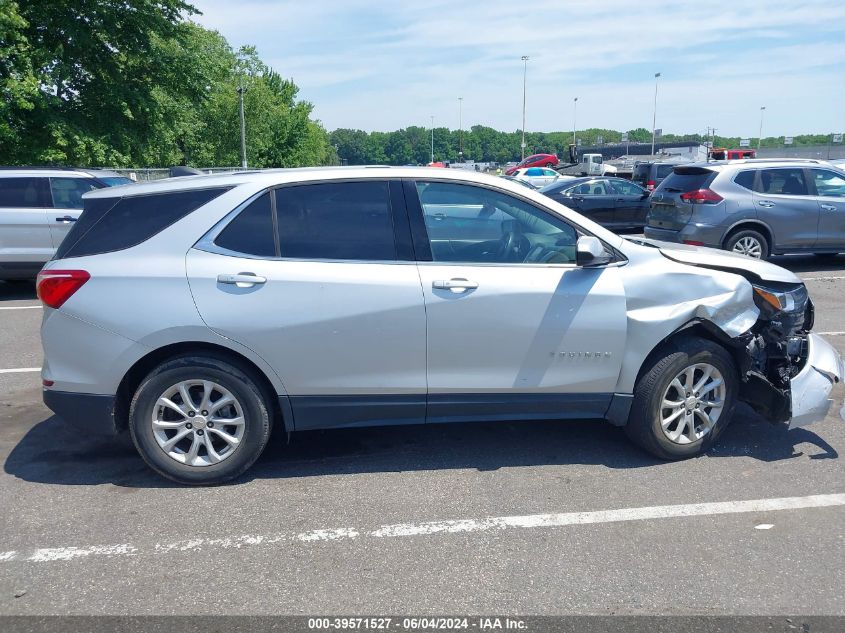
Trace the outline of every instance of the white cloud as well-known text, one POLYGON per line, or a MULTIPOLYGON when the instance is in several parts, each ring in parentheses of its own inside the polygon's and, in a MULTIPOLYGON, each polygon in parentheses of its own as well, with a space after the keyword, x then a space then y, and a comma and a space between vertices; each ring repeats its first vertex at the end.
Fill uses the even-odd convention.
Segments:
POLYGON ((433 0, 428 2, 368 2, 363 0, 229 3, 222 0, 197 1, 201 23, 221 31, 234 44, 256 43, 263 58, 284 75, 293 78, 326 126, 385 130, 413 124, 425 125, 433 113, 441 124, 457 127, 457 96, 464 96, 464 124, 484 123, 505 130, 521 126, 522 78, 521 54, 530 54, 528 81, 528 129, 558 130, 572 127, 572 96, 579 96, 579 125, 615 128, 650 127, 654 71, 662 71, 657 124, 668 132, 698 131, 711 124, 727 134, 756 135, 760 105, 767 105, 766 133, 785 134, 842 128, 841 103, 845 94, 845 3, 838 0, 797 3, 787 0, 723 0, 701 3, 672 0, 594 1, 433 0))

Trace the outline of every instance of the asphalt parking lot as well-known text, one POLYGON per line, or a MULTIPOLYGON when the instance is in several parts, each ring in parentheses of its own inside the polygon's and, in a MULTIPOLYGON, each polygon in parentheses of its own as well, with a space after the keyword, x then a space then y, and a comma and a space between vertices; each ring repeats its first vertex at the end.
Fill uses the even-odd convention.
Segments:
MULTIPOLYGON (((278 432, 255 467, 233 485, 199 489, 172 486, 148 470, 129 444, 82 436, 58 420, 41 404, 39 327, 42 314, 31 284, 0 285, 0 614, 377 614, 381 613, 636 614, 768 614, 845 615, 845 467, 845 423, 837 407, 823 423, 787 432, 742 408, 716 448, 703 457, 679 463, 660 463, 631 445, 620 430, 598 422, 485 424, 382 428, 303 433, 291 439, 278 432)), ((774 260, 804 277, 816 306, 816 328, 845 354, 845 255, 825 264, 811 257, 781 257, 774 260)))

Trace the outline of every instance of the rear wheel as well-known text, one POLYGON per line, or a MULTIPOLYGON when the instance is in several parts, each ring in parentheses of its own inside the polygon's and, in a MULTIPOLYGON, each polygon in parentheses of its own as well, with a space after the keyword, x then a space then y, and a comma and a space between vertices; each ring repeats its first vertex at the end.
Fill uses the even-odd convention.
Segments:
POLYGON ((192 356, 173 360, 158 366, 140 385, 130 405, 129 422, 132 439, 138 451, 150 467, 160 474, 179 483, 196 485, 222 483, 238 476, 250 467, 261 454, 269 438, 271 426, 270 409, 265 397, 254 378, 235 366, 215 358, 192 356))
POLYGON ((730 420, 738 387, 738 377, 733 360, 726 350, 711 341, 695 337, 689 337, 667 345, 660 356, 654 360, 637 382, 634 393, 634 400, 626 431, 633 441, 655 456, 669 460, 683 459, 700 454, 709 448, 730 420))
POLYGON ((724 249, 758 259, 767 259, 769 252, 769 246, 768 241, 760 232, 749 229, 743 229, 731 235, 726 242, 724 249))

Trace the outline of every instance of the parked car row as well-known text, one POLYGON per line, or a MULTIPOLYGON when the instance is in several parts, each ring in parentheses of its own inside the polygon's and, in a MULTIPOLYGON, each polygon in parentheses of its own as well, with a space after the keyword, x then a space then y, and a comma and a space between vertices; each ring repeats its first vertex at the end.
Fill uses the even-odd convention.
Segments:
POLYGON ((612 230, 641 229, 651 239, 724 249, 763 260, 772 254, 813 253, 819 256, 831 256, 845 251, 845 174, 840 165, 813 159, 743 159, 682 164, 647 162, 636 165, 632 181, 614 177, 567 177, 545 168, 516 169, 513 178, 539 187, 542 193, 612 230))

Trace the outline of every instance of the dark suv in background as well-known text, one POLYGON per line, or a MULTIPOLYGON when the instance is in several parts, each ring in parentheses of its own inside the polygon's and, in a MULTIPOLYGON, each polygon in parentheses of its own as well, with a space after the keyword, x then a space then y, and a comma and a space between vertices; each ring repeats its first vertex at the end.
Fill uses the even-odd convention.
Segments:
POLYGON ((845 172, 826 162, 808 159, 784 159, 774 160, 754 159, 711 163, 697 163, 675 166, 672 173, 653 192, 645 230, 646 237, 666 241, 719 248, 762 259, 774 254, 809 253, 828 256, 845 251, 845 172))
POLYGON ((650 191, 652 191, 671 173, 675 164, 671 163, 647 162, 636 163, 633 169, 632 176, 632 181, 636 183, 650 191))

